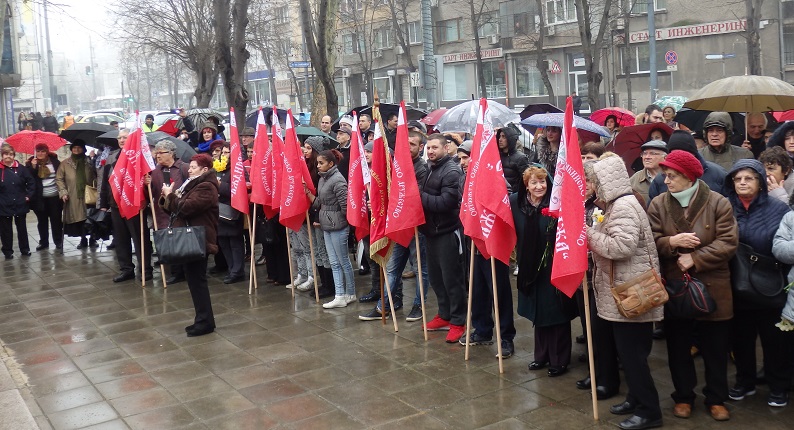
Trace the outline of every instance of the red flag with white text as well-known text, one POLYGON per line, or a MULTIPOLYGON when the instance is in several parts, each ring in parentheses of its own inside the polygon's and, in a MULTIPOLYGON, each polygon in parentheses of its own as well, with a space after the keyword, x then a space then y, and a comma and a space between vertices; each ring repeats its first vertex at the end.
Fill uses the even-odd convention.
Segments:
POLYGON ((129 219, 139 214, 140 210, 145 206, 145 192, 144 177, 153 170, 155 165, 148 143, 141 127, 139 114, 136 123, 136 127, 129 135, 125 143, 124 148, 120 150, 117 161, 109 178, 109 182, 113 196, 119 208, 120 215, 125 219, 129 219))
POLYGON ((281 182, 280 223, 294 231, 298 231, 306 218, 306 213, 311 205, 303 185, 312 193, 316 194, 302 151, 299 146, 299 142, 294 127, 292 113, 289 109, 286 120, 283 167, 283 175, 281 182))
POLYGON ((425 223, 424 211, 415 174, 409 140, 409 132, 406 120, 405 102, 401 101, 398 116, 398 124, 396 132, 395 150, 391 173, 391 180, 385 230, 387 236, 404 247, 408 247, 414 236, 414 228, 425 223))
POLYGON ((230 133, 231 137, 230 150, 230 170, 231 206, 242 213, 249 214, 249 203, 248 190, 246 186, 245 170, 243 164, 240 142, 236 122, 234 108, 230 108, 230 133))
POLYGON ((572 98, 568 96, 564 118, 564 126, 558 155, 550 205, 550 213, 554 213, 552 205, 556 205, 558 221, 551 277, 551 283, 570 298, 581 283, 587 269, 587 242, 584 205, 585 187, 585 179, 579 146, 577 129, 573 126, 573 115, 572 98))
POLYGON ((281 181, 283 177, 284 157, 284 144, 281 126, 278 121, 277 108, 273 106, 272 118, 276 118, 271 123, 271 146, 272 150, 270 154, 271 157, 269 163, 271 167, 270 175, 271 181, 271 195, 270 199, 272 211, 274 215, 280 211, 281 193, 281 181))
POLYGON ((370 183, 370 175, 369 168, 364 157, 363 145, 361 135, 359 131, 357 114, 353 112, 353 129, 351 135, 349 168, 348 175, 349 182, 348 186, 347 207, 347 220, 349 224, 355 227, 355 234, 358 241, 369 235, 370 223, 370 219, 367 204, 367 190, 366 186, 370 183))
POLYGON ((391 241, 386 235, 386 213, 389 203, 390 158, 387 143, 383 136, 378 109, 373 109, 375 129, 374 144, 372 155, 370 196, 371 211, 370 242, 370 256, 376 262, 384 268, 392 247, 391 241))
POLYGON ((510 265, 510 255, 516 244, 516 234, 507 189, 487 100, 481 98, 470 162, 467 173, 460 213, 460 218, 464 228, 464 234, 470 236, 480 252, 485 258, 494 257, 506 264, 510 265))
POLYGON ((253 203, 262 205, 265 210, 266 216, 271 217, 272 215, 268 214, 268 209, 271 209, 271 200, 270 183, 271 177, 269 173, 268 156, 271 156, 271 149, 267 134, 267 127, 264 118, 263 110, 259 107, 257 125, 253 147, 253 155, 251 161, 250 179, 251 185, 251 190, 250 199, 253 203))

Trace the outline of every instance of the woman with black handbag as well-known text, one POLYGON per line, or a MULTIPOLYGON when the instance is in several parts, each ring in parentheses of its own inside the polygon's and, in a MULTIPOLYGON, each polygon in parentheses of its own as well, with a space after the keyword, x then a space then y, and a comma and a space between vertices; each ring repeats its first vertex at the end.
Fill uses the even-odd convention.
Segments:
POLYGON ((245 260, 244 231, 244 218, 240 212, 231 206, 231 173, 230 148, 228 143, 223 142, 218 149, 213 142, 213 148, 218 150, 219 157, 213 163, 219 185, 219 205, 218 244, 228 267, 228 272, 222 281, 226 284, 230 284, 240 282, 246 279, 244 267, 245 260))
MULTIPOLYGON (((194 226, 203 226, 205 230, 205 238, 206 254, 214 254, 218 252, 217 239, 217 227, 219 215, 218 206, 219 187, 215 171, 212 168, 212 159, 207 154, 198 154, 191 158, 188 170, 189 178, 176 190, 172 184, 163 185, 159 205, 174 218, 171 225, 175 227, 194 226)), ((203 258, 183 265, 183 269, 191 295, 196 315, 193 324, 184 328, 188 337, 199 336, 213 332, 215 328, 215 323, 207 281, 207 259, 203 258)))
POLYGON ((705 363, 705 385, 703 389, 706 407, 714 420, 723 421, 730 419, 730 415, 724 404, 728 399, 727 358, 730 347, 730 320, 733 315, 733 306, 729 264, 738 244, 737 225, 730 202, 698 179, 703 173, 703 167, 696 157, 686 151, 674 150, 660 164, 663 170, 668 191, 655 198, 648 209, 648 215, 653 232, 662 270, 662 275, 668 282, 668 291, 671 297, 665 308, 665 327, 669 366, 675 391, 671 394, 675 404, 672 415, 681 418, 689 418, 696 396, 694 390, 697 382, 694 359, 691 354, 692 334, 697 324, 699 347, 705 363), (675 300, 689 300, 687 292, 671 291, 671 285, 685 286, 685 282, 670 282, 681 280, 686 273, 700 280, 705 287, 705 292, 716 302, 716 309, 698 316, 676 314, 672 305, 675 300))
POLYGON ((738 226, 740 244, 735 257, 731 262, 731 277, 734 299, 734 315, 732 329, 733 351, 737 370, 736 385, 728 391, 731 400, 742 400, 745 396, 755 394, 756 376, 756 338, 760 337, 763 354, 763 363, 770 392, 766 403, 773 407, 782 407, 787 405, 792 375, 792 368, 785 336, 775 325, 779 320, 785 301, 784 287, 787 281, 772 253, 773 238, 789 208, 786 204, 769 196, 765 169, 761 161, 744 159, 736 162, 726 178, 725 186, 738 226))

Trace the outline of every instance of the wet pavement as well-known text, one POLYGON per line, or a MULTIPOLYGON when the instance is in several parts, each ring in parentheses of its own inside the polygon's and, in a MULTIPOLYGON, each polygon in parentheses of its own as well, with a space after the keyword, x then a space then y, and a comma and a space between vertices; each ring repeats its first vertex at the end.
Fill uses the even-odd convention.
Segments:
MULTIPOLYGON (((575 360, 567 374, 552 379, 543 371, 528 371, 533 342, 531 322, 517 316, 516 356, 504 361, 505 374, 499 375, 496 346, 473 346, 467 363, 462 345, 444 343, 445 332, 432 333, 425 343, 420 322, 406 323, 407 310, 397 311, 399 330, 396 334, 391 323, 358 321, 357 315, 371 309, 371 304, 354 304, 342 309, 324 310, 306 293, 298 293, 293 303, 289 289, 265 283, 264 266, 259 268, 260 289, 249 296, 246 283, 223 285, 222 276, 211 278, 210 285, 217 326, 214 334, 187 339, 183 328, 192 322, 192 304, 185 282, 162 289, 157 271, 145 290, 135 281, 113 284, 116 266, 112 251, 75 250, 75 240, 67 240, 65 256, 51 249, 0 263, 0 356, 6 367, 0 367, 0 429, 270 429, 470 429, 566 429, 613 428, 623 418, 609 414, 608 407, 623 400, 625 383, 619 396, 599 403, 600 422, 592 419, 590 392, 576 389, 574 382, 587 374, 586 365, 575 360)), ((759 386, 757 395, 728 405, 733 419, 719 424, 706 415, 700 395, 690 420, 672 417, 671 385, 663 340, 655 342, 650 364, 661 396, 666 428, 699 429, 790 429, 794 420, 794 406, 773 410, 766 405, 767 386, 759 386)), ((359 296, 368 290, 368 277, 357 277, 359 296)), ((436 300, 429 293, 428 313, 432 316, 436 300)), ((582 345, 574 344, 574 358, 585 351, 582 345)), ((578 320, 573 321, 574 335, 582 332, 578 320)), ((405 292, 413 292, 413 280, 406 281, 405 292)))

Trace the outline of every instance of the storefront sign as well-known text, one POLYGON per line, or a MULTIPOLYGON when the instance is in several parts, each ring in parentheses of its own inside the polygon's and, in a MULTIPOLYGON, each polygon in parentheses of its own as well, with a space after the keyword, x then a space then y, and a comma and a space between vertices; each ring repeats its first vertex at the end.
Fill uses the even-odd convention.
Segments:
POLYGON ((275 83, 275 87, 278 94, 292 94, 292 81, 290 80, 276 80, 275 83))
MULTIPOLYGON (((656 40, 663 40, 694 37, 741 32, 746 30, 746 19, 735 20, 684 26, 656 29, 656 40)), ((648 42, 649 37, 648 30, 629 33, 629 39, 630 43, 648 42)))
MULTIPOLYGON (((476 61, 476 52, 472 51, 473 52, 460 53, 448 54, 443 56, 443 63, 450 63, 468 61, 476 61)), ((484 49, 480 51, 482 60, 486 59, 501 58, 503 54, 502 52, 502 48, 496 48, 492 49, 484 49)))

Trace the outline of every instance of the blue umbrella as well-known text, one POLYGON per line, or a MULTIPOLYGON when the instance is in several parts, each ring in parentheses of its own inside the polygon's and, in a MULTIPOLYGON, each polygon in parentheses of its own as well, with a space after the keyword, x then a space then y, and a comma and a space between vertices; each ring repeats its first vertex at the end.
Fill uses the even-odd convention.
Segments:
MULTIPOLYGON (((537 128, 550 126, 563 128, 564 113, 547 113, 545 114, 536 114, 521 121, 522 125, 534 134, 537 128)), ((586 131, 597 134, 608 138, 612 136, 607 129, 592 121, 576 116, 574 116, 574 125, 577 129, 586 131)))

